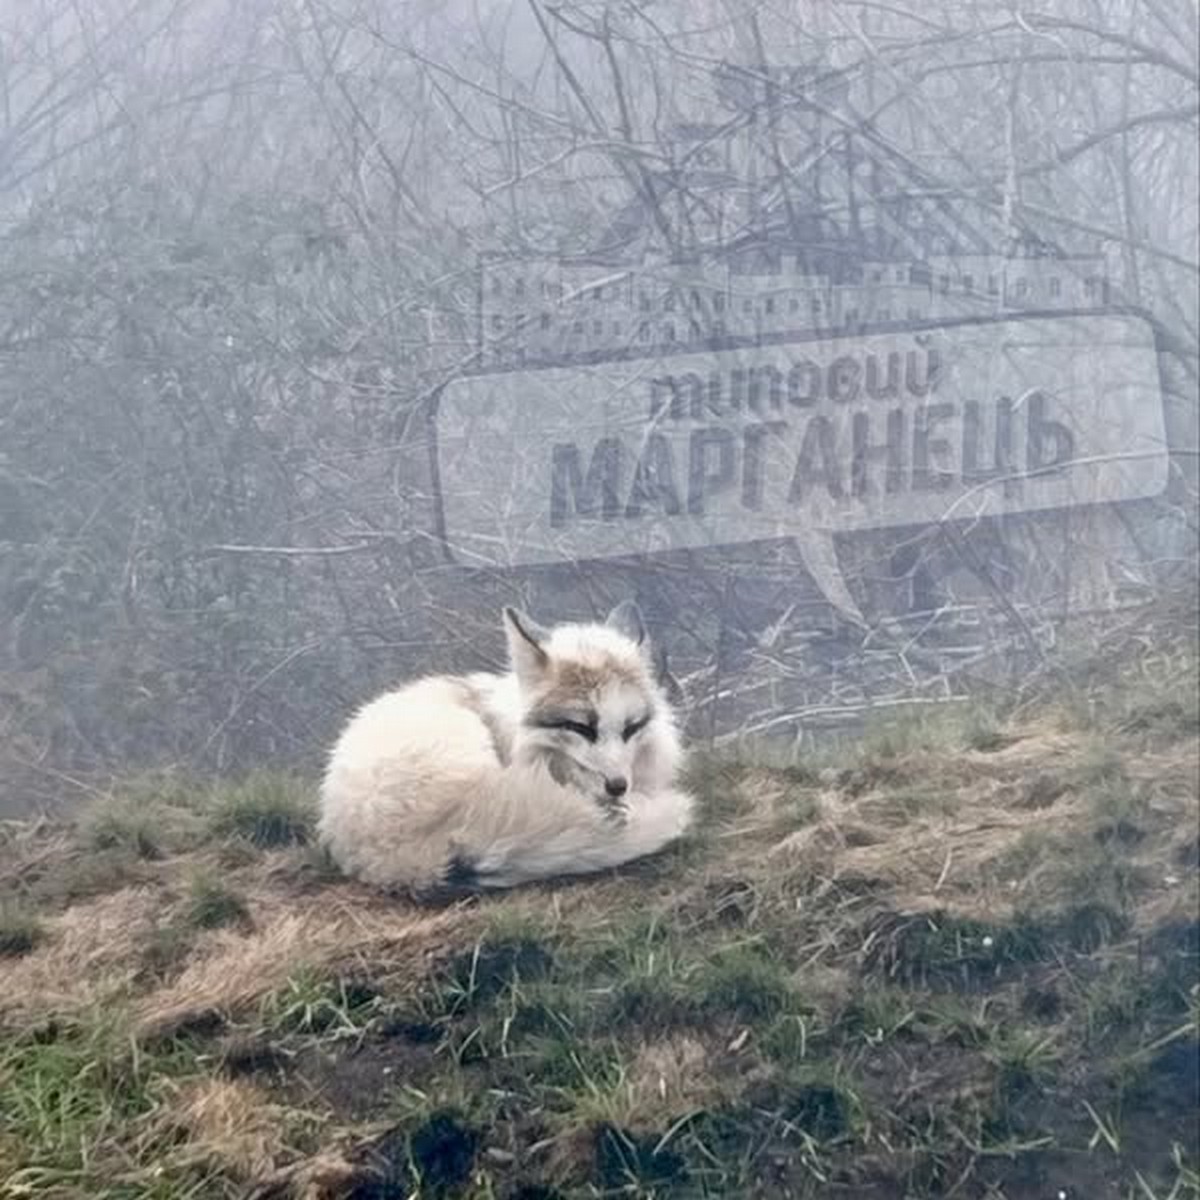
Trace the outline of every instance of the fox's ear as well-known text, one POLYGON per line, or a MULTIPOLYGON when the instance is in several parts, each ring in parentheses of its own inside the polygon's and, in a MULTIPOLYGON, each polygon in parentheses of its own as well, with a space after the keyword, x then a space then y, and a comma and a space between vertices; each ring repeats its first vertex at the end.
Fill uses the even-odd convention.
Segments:
POLYGON ((527 615, 512 607, 506 606, 503 610, 504 624, 512 667, 522 684, 533 682, 542 675, 548 664, 549 658, 542 644, 547 638, 547 632, 534 623, 527 615))
POLYGON ((640 647, 646 641, 646 630, 640 609, 634 601, 626 600, 616 606, 609 614, 605 623, 640 647))
POLYGON ((660 641, 655 644, 652 656, 653 666, 655 679, 672 705, 678 707, 683 703, 684 699, 682 688, 670 668, 665 645, 660 641))

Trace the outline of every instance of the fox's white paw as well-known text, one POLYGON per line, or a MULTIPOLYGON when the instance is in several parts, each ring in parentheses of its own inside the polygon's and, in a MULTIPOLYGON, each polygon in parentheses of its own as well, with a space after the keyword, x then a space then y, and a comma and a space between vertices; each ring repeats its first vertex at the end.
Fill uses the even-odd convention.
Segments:
POLYGON ((641 795, 631 798, 628 828, 635 840, 648 844, 664 845, 686 833, 693 823, 694 801, 688 794, 674 789, 668 789, 647 795, 641 795))
POLYGON ((600 798, 596 802, 597 806, 608 823, 618 828, 625 826, 629 819, 629 807, 624 796, 619 799, 600 798))
POLYGON ((676 836, 681 836, 689 830, 693 824, 695 812, 695 802, 693 797, 682 791, 670 790, 660 794, 656 799, 662 804, 665 811, 675 822, 676 836))

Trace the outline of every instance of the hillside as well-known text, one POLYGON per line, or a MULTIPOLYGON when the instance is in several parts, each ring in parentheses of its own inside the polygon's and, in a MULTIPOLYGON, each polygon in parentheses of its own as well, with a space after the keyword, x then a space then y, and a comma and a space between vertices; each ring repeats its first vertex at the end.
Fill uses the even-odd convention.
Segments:
POLYGON ((670 854, 599 879, 422 907, 339 880, 311 844, 310 782, 269 775, 218 785, 160 776, 97 795, 75 821, 10 822, 0 831, 0 1195, 78 1200, 271 1196, 380 1198, 791 1197, 1160 1200, 1200 1195, 1196 1124, 1200 852, 1195 645, 1126 639, 1000 709, 954 710, 873 727, 853 750, 810 763, 772 766, 766 753, 694 761, 706 817, 696 837, 670 854))

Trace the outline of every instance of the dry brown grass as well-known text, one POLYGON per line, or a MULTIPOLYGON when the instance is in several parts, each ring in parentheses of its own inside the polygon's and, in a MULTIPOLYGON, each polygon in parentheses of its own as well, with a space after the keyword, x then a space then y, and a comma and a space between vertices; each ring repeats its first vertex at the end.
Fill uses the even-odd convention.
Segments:
MULTIPOLYGON (((313 889, 305 875, 306 861, 297 852, 275 852, 231 868, 220 866, 221 855, 202 851, 154 864, 154 876, 146 883, 83 899, 45 918, 42 942, 0 973, 0 1022, 13 1027, 59 1015, 73 1015, 104 1003, 131 1001, 138 1034, 155 1037, 211 1016, 228 1018, 242 1013, 298 969, 368 971, 417 978, 427 971, 430 957, 468 935, 476 919, 469 905, 430 911, 341 881, 313 889), (250 918, 246 926, 190 931, 180 950, 178 970, 162 973, 146 972, 147 949, 187 905, 187 879, 197 871, 216 872, 245 895, 250 918)), ((39 838, 10 869, 18 875, 33 861, 39 872, 70 872, 79 860, 78 846, 58 834, 52 839, 39 838)))
MULTIPOLYGON (((738 816, 730 823, 720 868, 775 882, 783 870, 806 878, 809 889, 824 884, 870 887, 874 902, 898 911, 947 911, 968 919, 1007 920, 1017 911, 1066 903, 1077 881, 1060 870, 1071 856, 1057 856, 1031 872, 1009 865, 1021 844, 1094 843, 1105 821, 1097 810, 1096 785, 1078 777, 1096 751, 1095 735, 1087 731, 1063 732, 1037 723, 1009 729, 1010 745, 988 754, 962 750, 952 755, 924 753, 888 759, 885 770, 848 772, 811 790, 812 820, 791 832, 779 833, 780 811, 786 807, 788 784, 770 772, 752 771, 738 783, 738 816)), ((1187 746, 1142 751, 1128 762, 1123 786, 1144 790, 1146 801, 1124 863, 1132 871, 1146 873, 1180 914, 1194 908, 1195 892, 1182 873, 1171 870, 1194 841, 1198 822, 1195 751, 1187 746)))
POLYGON ((312 1117, 273 1100, 268 1091, 242 1079, 202 1078, 165 1088, 162 1102, 148 1135, 174 1147, 166 1156, 171 1170, 197 1169, 216 1173, 246 1195, 291 1197, 295 1200, 340 1200, 362 1175, 362 1168, 338 1148, 339 1130, 323 1130, 323 1148, 316 1153, 305 1152, 297 1143, 311 1138, 312 1117))
MULTIPOLYGON (((823 778, 819 784, 798 783, 788 775, 754 767, 729 778, 728 814, 708 830, 714 852, 667 872, 653 862, 613 877, 522 890, 505 898, 429 910, 342 881, 312 883, 301 851, 277 851, 228 869, 208 850, 185 858, 203 869, 217 869, 247 899, 250 926, 196 932, 180 971, 154 982, 140 981, 147 938, 182 900, 183 858, 155 864, 156 880, 81 901, 48 918, 43 942, 0 974, 0 1016, 9 1024, 133 994, 138 1032, 156 1036, 214 1014, 229 1018, 243 1013, 299 969, 368 973, 375 978, 420 978, 434 956, 469 942, 499 906, 509 921, 533 922, 546 929, 601 927, 634 904, 644 912, 705 905, 714 882, 734 878, 766 900, 765 921, 783 891, 870 890, 872 908, 893 912, 941 911, 983 920, 1004 920, 1023 909, 1065 903, 1077 881, 1063 872, 1061 856, 1023 863, 1016 854, 1022 845, 1095 841, 1099 819, 1085 767, 1097 744, 1090 731, 1065 731, 1043 723, 1013 727, 1008 745, 996 752, 916 753, 823 778)), ((1127 848, 1126 865, 1152 881, 1137 913, 1142 923, 1184 916, 1196 902, 1195 874, 1170 868, 1183 859, 1198 823, 1194 763, 1187 746, 1146 751, 1128 762, 1127 787, 1144 789, 1148 798, 1138 815, 1136 843, 1127 848)), ((67 872, 79 851, 62 830, 10 837, 9 874, 67 872)), ((846 910, 846 921, 863 922, 861 904, 846 910)))
POLYGON ((217 930, 203 939, 179 976, 141 998, 135 1008, 137 1033, 144 1037, 158 1037, 211 1016, 226 1018, 238 1016, 299 971, 370 973, 374 979, 397 975, 416 981, 428 971, 433 956, 466 936, 473 918, 467 909, 428 913, 399 904, 386 909, 349 886, 341 896, 336 888, 319 898, 301 899, 259 895, 251 909, 257 925, 252 931, 217 930))
POLYGON ((147 941, 154 928, 160 905, 156 891, 148 888, 123 888, 45 919, 46 933, 41 943, 30 953, 8 964, 0 976, 0 1022, 12 1025, 32 1020, 41 1021, 55 1014, 76 1013, 129 993, 147 941))
POLYGON ((695 1037, 680 1035, 650 1042, 638 1047, 630 1066, 627 1085, 633 1114, 631 1124, 637 1124, 636 1113, 649 1113, 652 1119, 658 1118, 664 1109, 683 1111, 703 1109, 720 1093, 720 1083, 711 1070, 710 1054, 704 1043, 695 1037))
POLYGON ((160 1120, 166 1133, 184 1140, 178 1161, 215 1165, 235 1179, 246 1184, 263 1185, 275 1180, 301 1155, 287 1144, 289 1113, 260 1088, 243 1080, 204 1078, 173 1086, 165 1097, 160 1120))
MULTIPOLYGON (((1125 1031, 1113 1072, 1146 1070, 1187 1034, 1182 946, 1200 908, 1200 814, 1195 731, 1184 700, 1160 693, 1153 672, 1138 686, 1088 703, 1026 703, 996 737, 891 734, 838 761, 786 769, 731 762, 709 764, 699 776, 708 814, 700 834, 684 847, 610 875, 424 907, 333 877, 307 847, 263 848, 241 836, 148 857, 123 852, 108 883, 67 826, 7 826, 0 834, 0 897, 38 905, 39 939, 0 971, 0 1029, 35 1040, 54 1015, 86 1024, 99 1009, 115 1015, 126 1050, 163 1071, 123 1152, 204 1184, 199 1196, 273 1195, 332 1200, 384 1176, 411 1192, 414 1136, 442 1171, 463 1125, 506 1132, 461 1152, 499 1172, 493 1189, 446 1195, 499 1196, 531 1146, 530 1178, 586 1181, 585 1188, 622 1188, 625 1170, 652 1181, 629 1195, 680 1196, 658 1178, 654 1148, 666 1137, 679 1157, 724 1173, 713 1195, 755 1176, 759 1142, 802 1127, 800 1190, 761 1194, 806 1196, 852 1146, 842 1183, 890 1170, 887 1186, 920 1188, 896 1164, 917 1160, 982 1171, 982 1122, 1013 1120, 1007 1088, 1036 1090, 1066 1054, 1125 1031), (215 880, 239 901, 239 920, 213 929, 188 919, 196 878, 215 880), (943 1143, 927 1118, 930 1105, 959 1123, 943 1143), (993 972, 979 946, 1005 940, 1006 966, 993 972), (886 1144, 869 1140, 872 1120, 886 1130, 886 1144), (1159 998, 1148 970, 1167 971, 1159 998), (1072 931, 1077 908, 1094 924, 1072 931), (233 1025, 217 1046, 212 1029, 233 1025), (250 1052, 224 1053, 241 1038, 250 1052)), ((0 1171, 29 1152, 0 1134, 0 1171)), ((1101 1076, 1090 1057, 1070 1062, 1072 1081, 1101 1076)), ((926 1196, 954 1184, 933 1173, 926 1196)))

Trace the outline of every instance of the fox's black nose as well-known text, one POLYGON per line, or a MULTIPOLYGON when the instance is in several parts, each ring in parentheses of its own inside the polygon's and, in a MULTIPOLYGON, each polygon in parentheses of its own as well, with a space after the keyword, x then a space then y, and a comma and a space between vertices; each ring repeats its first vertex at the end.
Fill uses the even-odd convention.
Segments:
POLYGON ((605 780, 605 790, 608 795, 615 799, 619 798, 625 794, 628 789, 628 782, 623 778, 609 778, 605 780))

